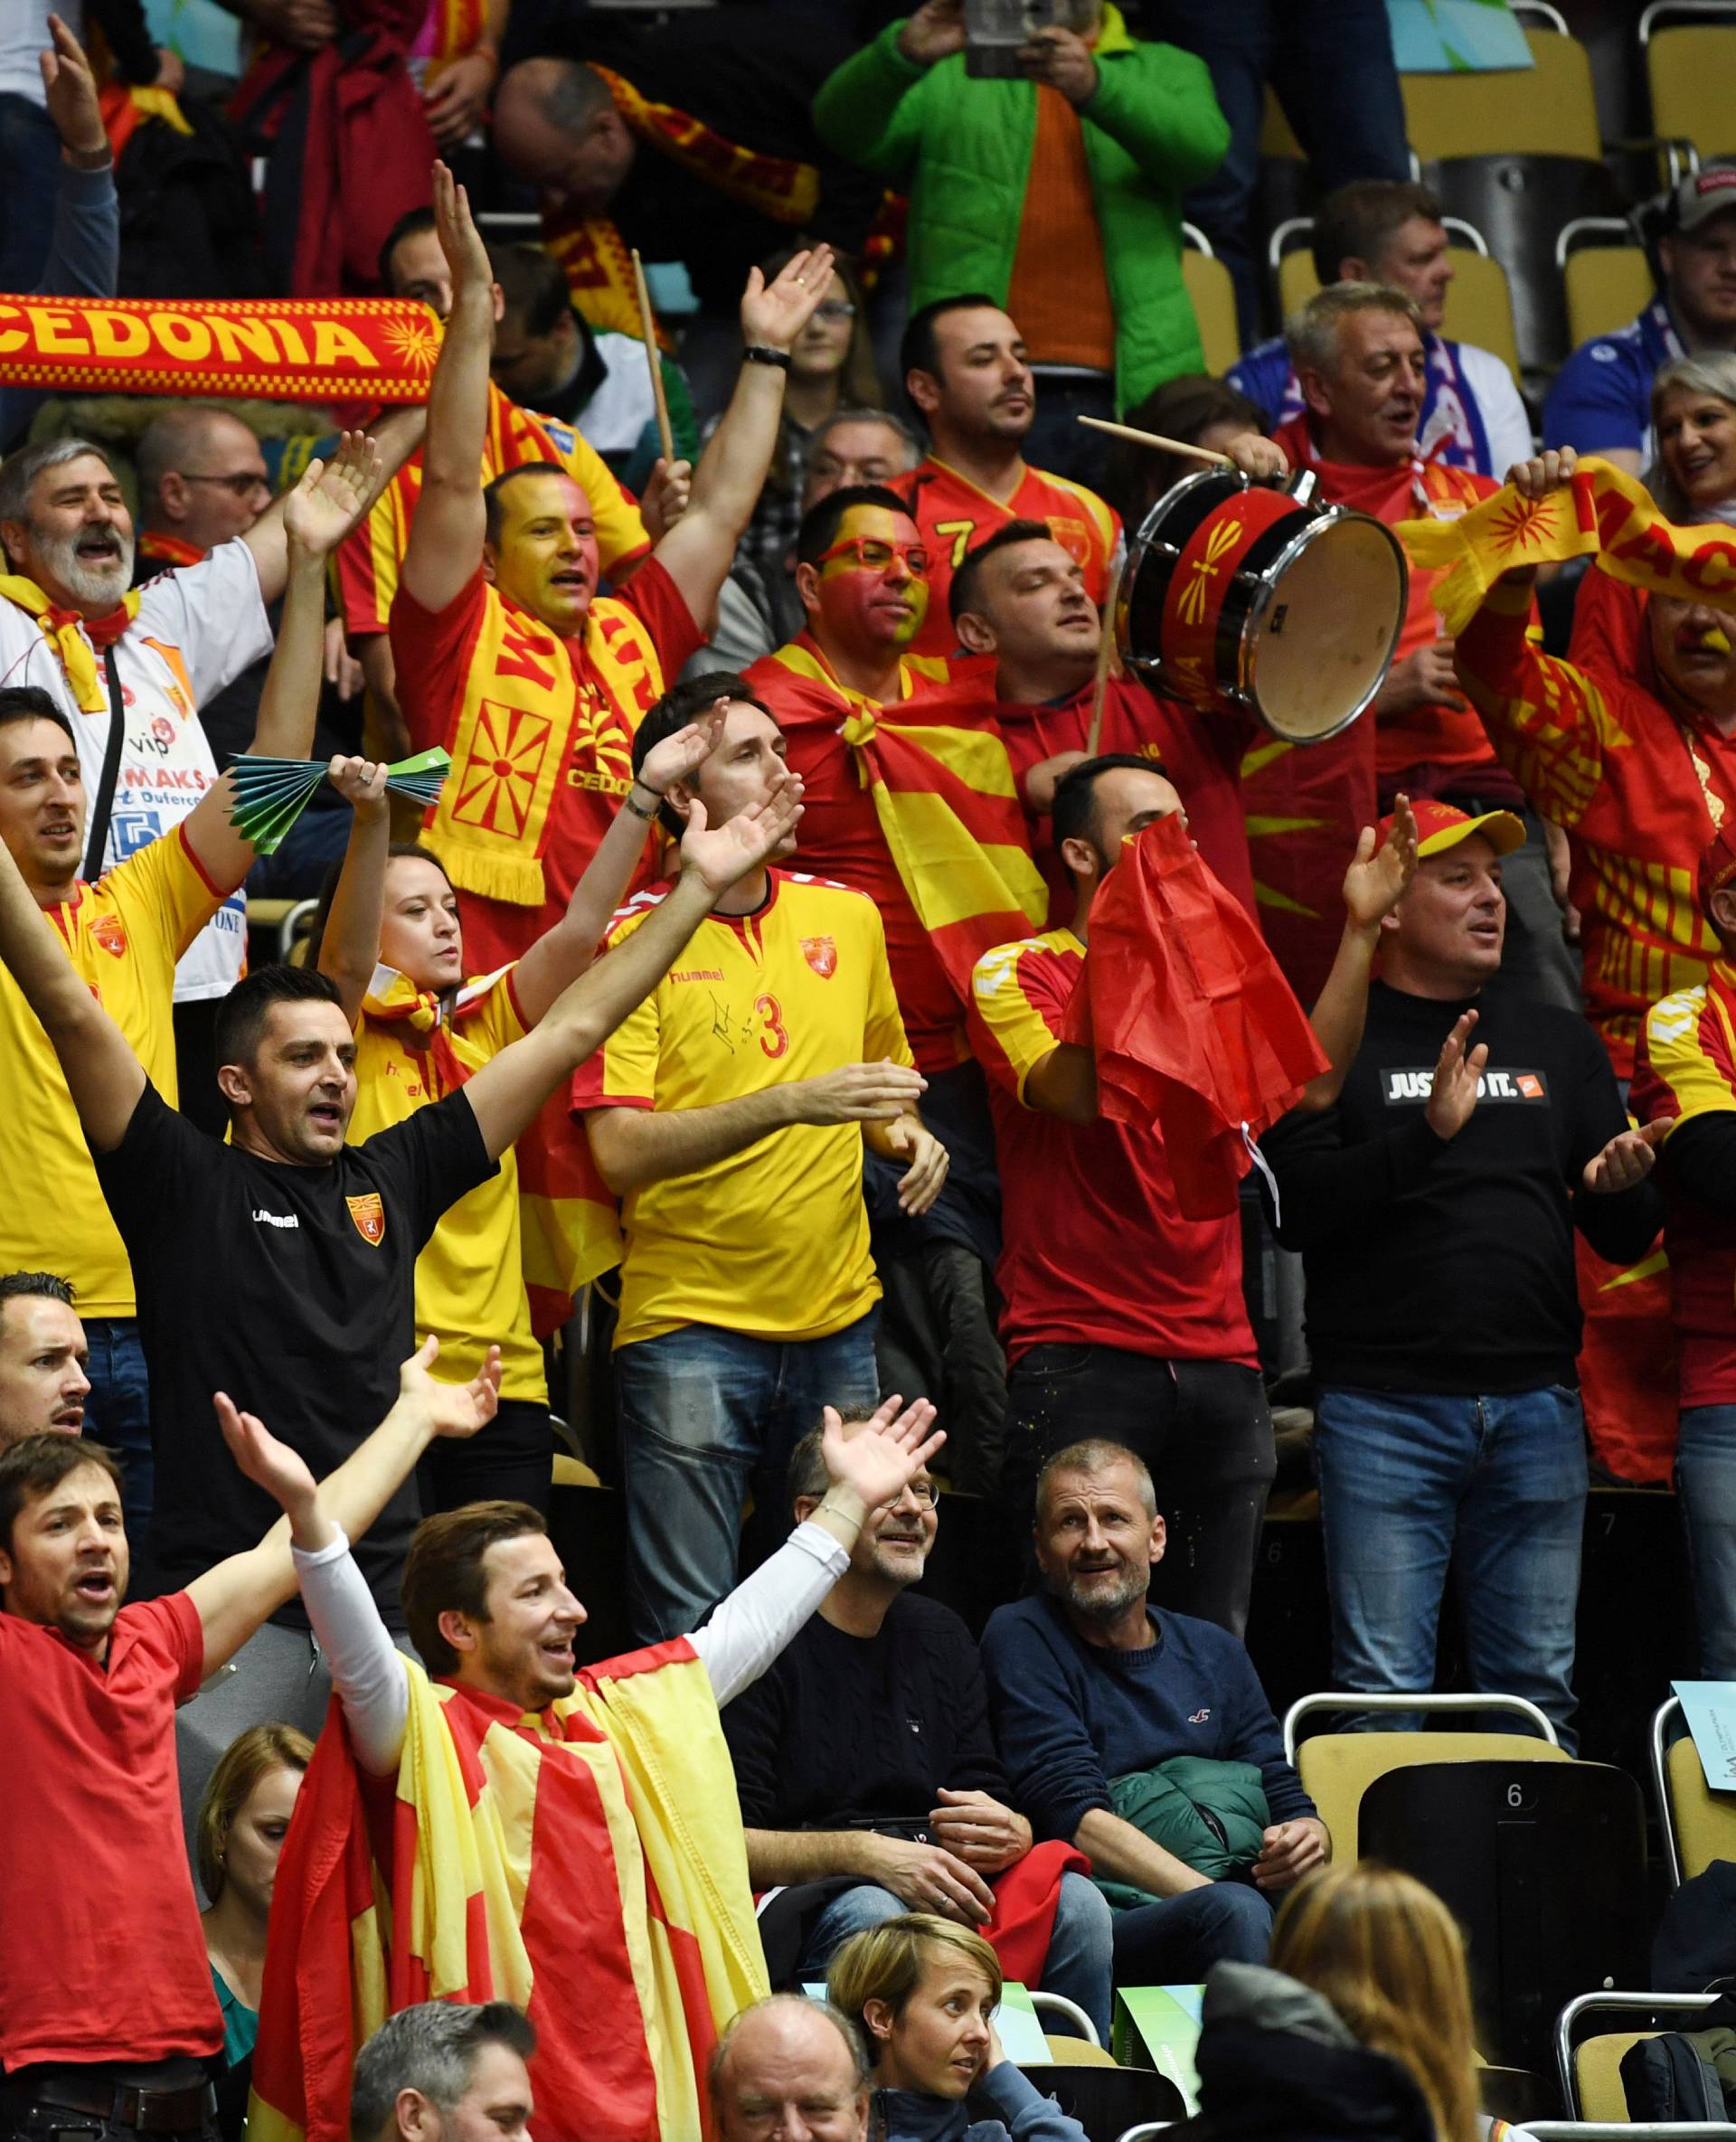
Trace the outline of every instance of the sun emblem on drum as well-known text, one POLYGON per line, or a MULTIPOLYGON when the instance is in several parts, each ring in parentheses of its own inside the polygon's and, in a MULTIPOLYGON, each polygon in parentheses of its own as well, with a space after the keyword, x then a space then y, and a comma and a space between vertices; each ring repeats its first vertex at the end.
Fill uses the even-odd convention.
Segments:
POLYGON ((1497 553, 1523 552, 1535 542, 1541 548, 1556 516, 1552 499, 1530 499, 1516 495, 1492 519, 1490 533, 1497 553))
POLYGON ((1243 527, 1240 519, 1233 519, 1212 528, 1203 556, 1191 561, 1190 571, 1194 576, 1179 599, 1178 614, 1182 622, 1197 626, 1203 618, 1208 592, 1208 584, 1222 569, 1223 557, 1241 541, 1243 527))
POLYGON ((431 373, 442 336, 440 327, 431 316, 424 314, 422 317, 389 322, 383 328, 382 338, 386 345, 410 372, 431 373))

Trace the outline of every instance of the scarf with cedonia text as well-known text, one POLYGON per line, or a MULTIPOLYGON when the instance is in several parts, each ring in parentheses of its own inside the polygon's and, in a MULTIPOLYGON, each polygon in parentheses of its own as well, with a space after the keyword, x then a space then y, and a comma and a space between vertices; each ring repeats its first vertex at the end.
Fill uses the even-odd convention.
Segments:
POLYGON ((109 703, 92 649, 99 655, 113 646, 127 629, 138 612, 140 590, 128 590, 116 609, 97 620, 86 620, 77 611, 55 607, 38 584, 21 575, 0 574, 0 596, 35 617, 42 633, 56 655, 81 711, 94 714, 108 711, 109 703))
MULTIPOLYGON (((808 687, 806 696, 831 718, 849 750, 860 785, 871 795, 882 837, 913 907, 960 1002, 968 1002, 972 969, 984 952, 1043 927, 1048 889, 1032 855, 1011 762, 978 683, 882 705, 853 692, 837 678, 812 637, 805 633, 769 657, 808 687)), ((900 680, 908 692, 918 679, 946 684, 948 665, 932 657, 905 656, 900 680)))
MULTIPOLYGON (((818 173, 810 164, 742 148, 703 121, 670 105, 648 99, 617 72, 592 61, 592 70, 606 81, 623 121, 641 141, 730 199, 797 231, 807 223, 818 202, 818 173)), ((575 305, 593 326, 641 338, 642 331, 629 251, 611 217, 566 219, 544 214, 544 243, 564 269, 575 305)))
POLYGON ((739 2010, 767 1992, 729 1755, 705 1667, 683 1638, 583 1670, 574 1693, 534 1715, 402 1662, 410 1695, 406 1736, 395 1781, 363 1777, 335 1698, 308 1769, 277 1878, 249 2114, 250 2142, 346 2142, 354 2052, 388 2015, 429 1999, 514 2002, 536 2026, 538 2091, 591 2142, 644 2142, 659 2135, 700 2139, 712 2132, 703 2076, 719 2031, 739 2010))
POLYGON ((1456 637, 1467 625, 1495 580, 1509 570, 1589 556, 1616 580, 1668 597, 1736 609, 1736 530, 1718 525, 1678 526, 1665 519, 1638 480, 1597 458, 1580 461, 1568 483, 1533 501, 1509 485, 1453 522, 1405 522, 1396 530, 1414 566, 1448 569, 1433 592, 1447 634, 1456 637))

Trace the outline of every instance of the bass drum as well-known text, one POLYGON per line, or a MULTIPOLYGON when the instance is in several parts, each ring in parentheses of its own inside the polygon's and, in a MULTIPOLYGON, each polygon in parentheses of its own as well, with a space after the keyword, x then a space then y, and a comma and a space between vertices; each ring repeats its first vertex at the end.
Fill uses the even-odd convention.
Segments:
POLYGON ((1115 630, 1123 661, 1160 692, 1201 708, 1250 712, 1275 735, 1296 743, 1316 742, 1343 730, 1365 710, 1386 678, 1405 618, 1409 582, 1404 552, 1391 530, 1367 515, 1316 500, 1312 473, 1304 470, 1280 486, 1216 467, 1184 478, 1156 504, 1130 543, 1117 599, 1115 630))

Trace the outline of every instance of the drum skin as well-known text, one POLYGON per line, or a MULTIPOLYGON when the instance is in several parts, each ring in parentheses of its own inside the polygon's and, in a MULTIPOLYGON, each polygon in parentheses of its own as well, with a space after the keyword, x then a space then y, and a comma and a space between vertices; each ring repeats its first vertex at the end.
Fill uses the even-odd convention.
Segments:
POLYGON ((1251 713, 1277 736, 1297 743, 1316 742, 1344 729, 1363 711, 1385 680, 1404 620, 1408 579, 1402 550, 1390 530, 1370 517, 1215 467, 1185 478, 1155 505, 1131 544, 1117 604, 1116 632, 1123 660, 1169 694, 1203 710, 1229 708, 1251 713))

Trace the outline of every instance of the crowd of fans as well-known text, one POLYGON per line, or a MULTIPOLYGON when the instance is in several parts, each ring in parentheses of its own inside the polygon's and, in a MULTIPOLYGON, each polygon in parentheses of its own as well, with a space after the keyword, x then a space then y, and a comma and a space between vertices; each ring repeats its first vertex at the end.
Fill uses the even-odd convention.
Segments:
POLYGON ((1457 522, 1502 488, 1539 514, 1597 455, 1685 526, 1736 513, 1736 167, 1696 169, 1660 202, 1656 297, 1527 403, 1502 358, 1443 333, 1452 259, 1439 201, 1412 175, 1383 0, 1080 0, 994 45, 969 4, 592 8, 556 0, 31 0, 0 24, 0 288, 24 297, 408 300, 442 324, 426 402, 384 410, 0 387, 0 1072, 12 1165, 0 1209, 0 1713, 18 1775, 0 1895, 0 2140, 46 2134, 701 2142, 1081 2137, 1001 2047, 1003 1983, 1062 1995, 1107 2042, 1118 1987, 1204 1983, 1199 2134, 1479 2138, 1476 2032, 1461 1931, 1409 1875, 1334 1856, 1244 1641, 1275 1457, 1273 1345, 1250 1245, 1300 1271, 1335 1688, 1383 1698, 1429 1693, 1450 1579, 1470 1691, 1527 1698, 1571 1752, 1588 1448, 1619 1473, 1636 1391, 1665 1414, 1705 1679, 1736 1675, 1736 606, 1639 590, 1580 563, 1506 570, 1455 632, 1420 567, 1367 712, 1309 747, 1159 690, 1110 630, 1151 505, 1208 454, 1384 523, 1457 522), (1282 1000, 1314 1053, 1216 1201, 1158 1121, 1115 1100, 1101 1033, 1110 989, 1149 1003, 1180 1085, 1282 1000), (1258 268, 1259 137, 1269 83, 1308 156, 1319 293, 1279 324, 1258 268), (552 1486, 569 1444, 616 1488, 628 1653, 596 1659, 552 1486), (1212 378, 1181 268, 1185 213, 1231 269, 1243 355, 1212 378), (921 1588, 958 1494, 976 1497, 981 1633, 921 1588), (321 793, 279 839, 245 808, 251 757, 326 765, 321 793), (1195 935, 1125 937, 1157 871, 1193 890, 1195 935), (450 770, 425 811, 387 789, 394 762, 439 747, 450 770))

